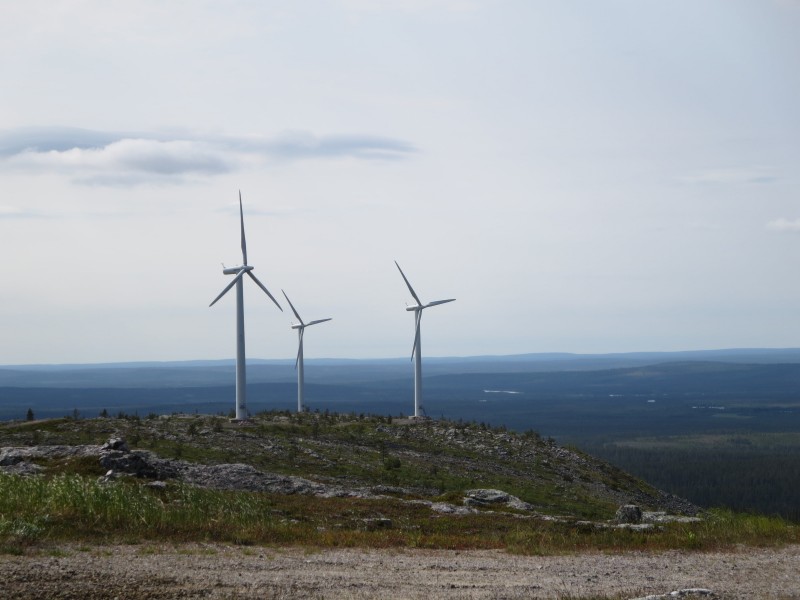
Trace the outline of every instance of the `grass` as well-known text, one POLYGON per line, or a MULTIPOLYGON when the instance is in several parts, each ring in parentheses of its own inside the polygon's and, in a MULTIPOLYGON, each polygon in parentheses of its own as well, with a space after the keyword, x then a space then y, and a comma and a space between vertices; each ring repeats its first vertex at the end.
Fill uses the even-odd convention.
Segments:
POLYGON ((653 531, 617 530, 570 522, 551 522, 505 513, 481 513, 473 515, 438 515, 425 506, 394 499, 373 500, 300 496, 284 496, 247 492, 223 492, 170 483, 166 490, 153 490, 136 481, 99 482, 97 478, 66 473, 49 478, 0 475, 0 552, 17 553, 51 542, 71 541, 81 544, 106 542, 149 543, 225 542, 243 545, 288 545, 315 548, 346 547, 373 548, 502 549, 521 554, 553 554, 583 551, 665 550, 670 549, 708 551, 741 545, 765 547, 800 542, 799 530, 778 518, 716 511, 701 523, 671 524, 653 531), (390 519, 390 526, 372 528, 373 519, 390 519))

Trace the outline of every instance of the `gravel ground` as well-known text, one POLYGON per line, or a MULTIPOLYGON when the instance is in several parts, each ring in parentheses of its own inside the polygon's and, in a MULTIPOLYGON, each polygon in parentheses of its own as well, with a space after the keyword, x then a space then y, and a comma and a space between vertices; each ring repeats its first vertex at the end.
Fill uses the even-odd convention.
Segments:
POLYGON ((349 599, 378 598, 431 599, 634 598, 696 588, 711 590, 712 594, 696 592, 685 597, 724 599, 800 599, 800 545, 779 549, 743 548, 735 552, 695 553, 670 552, 655 554, 638 553, 608 554, 584 553, 570 556, 524 557, 493 551, 391 550, 309 550, 196 544, 174 546, 126 545, 84 547, 72 545, 53 547, 28 556, 0 555, 0 599, 114 599, 126 600, 176 598, 326 598, 349 599))

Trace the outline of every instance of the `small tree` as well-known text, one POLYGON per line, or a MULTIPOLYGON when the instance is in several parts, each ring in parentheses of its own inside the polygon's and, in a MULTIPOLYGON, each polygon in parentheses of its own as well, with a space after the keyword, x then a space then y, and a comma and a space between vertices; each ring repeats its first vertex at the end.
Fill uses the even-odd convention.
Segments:
POLYGON ((33 421, 35 418, 33 410, 30 407, 27 411, 26 416, 26 420, 29 421, 33 421))

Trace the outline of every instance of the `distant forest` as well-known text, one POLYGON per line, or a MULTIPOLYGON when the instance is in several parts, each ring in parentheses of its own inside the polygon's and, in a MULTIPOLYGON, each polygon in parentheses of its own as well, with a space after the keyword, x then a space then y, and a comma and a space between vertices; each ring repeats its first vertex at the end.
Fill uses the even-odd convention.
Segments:
POLYGON ((770 515, 779 515, 800 523, 800 462, 797 457, 800 444, 768 448, 754 447, 746 437, 741 437, 741 448, 688 447, 684 448, 664 447, 643 448, 612 444, 598 446, 590 444, 583 446, 584 450, 644 479, 653 485, 707 507, 725 507, 742 512, 757 512, 770 515))

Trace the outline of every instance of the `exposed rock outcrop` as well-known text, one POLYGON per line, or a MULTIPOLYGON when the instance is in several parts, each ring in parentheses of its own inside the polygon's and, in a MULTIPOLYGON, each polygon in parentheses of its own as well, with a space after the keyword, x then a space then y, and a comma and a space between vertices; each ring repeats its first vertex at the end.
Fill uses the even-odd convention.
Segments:
POLYGON ((631 504, 627 504, 619 507, 616 512, 615 519, 616 522, 622 524, 638 524, 642 522, 642 512, 639 506, 631 504))
POLYGON ((465 491, 464 505, 476 507, 503 506, 510 508, 521 510, 533 510, 534 506, 515 497, 501 490, 493 489, 473 489, 465 491))

